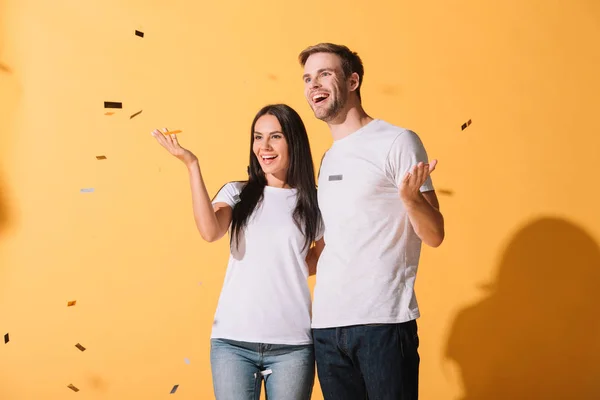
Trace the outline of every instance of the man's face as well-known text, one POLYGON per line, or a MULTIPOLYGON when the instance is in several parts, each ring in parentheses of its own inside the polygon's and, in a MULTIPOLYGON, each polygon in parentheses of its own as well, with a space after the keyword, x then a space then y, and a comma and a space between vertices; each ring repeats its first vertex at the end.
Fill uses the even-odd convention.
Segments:
POLYGON ((342 67, 340 58, 336 55, 332 53, 316 53, 309 56, 305 63, 303 79, 305 86, 305 96, 316 117, 321 120, 327 122, 331 121, 336 118, 339 113, 346 104, 349 94, 349 88, 342 67))

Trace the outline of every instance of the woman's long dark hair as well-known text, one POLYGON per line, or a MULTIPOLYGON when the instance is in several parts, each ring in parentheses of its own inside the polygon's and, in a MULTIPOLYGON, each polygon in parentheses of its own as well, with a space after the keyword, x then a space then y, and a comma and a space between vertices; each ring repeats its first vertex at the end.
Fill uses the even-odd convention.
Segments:
POLYGON ((311 245, 315 239, 321 222, 320 212, 318 207, 316 186, 313 162, 309 141, 305 126, 301 118, 294 109, 284 104, 272 104, 264 107, 256 114, 251 127, 250 160, 248 171, 249 178, 241 191, 239 202, 234 206, 232 214, 231 241, 235 241, 236 247, 239 242, 240 232, 245 228, 250 217, 257 206, 263 198, 263 192, 267 182, 265 175, 253 150, 255 125, 259 118, 265 115, 272 115, 276 117, 280 124, 288 146, 289 165, 286 176, 286 184, 297 190, 297 201, 293 216, 296 226, 304 233, 305 239, 304 248, 311 245))

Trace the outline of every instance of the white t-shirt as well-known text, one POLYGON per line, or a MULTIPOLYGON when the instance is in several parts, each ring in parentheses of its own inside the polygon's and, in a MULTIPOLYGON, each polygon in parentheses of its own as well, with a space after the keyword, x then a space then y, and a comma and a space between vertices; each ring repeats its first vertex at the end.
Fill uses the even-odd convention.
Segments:
MULTIPOLYGON (((235 247, 235 239, 232 243, 228 265, 214 320, 211 338, 218 338, 259 343, 300 345, 313 343, 310 327, 311 300, 308 282, 308 267, 305 260, 309 248, 302 250, 305 238, 294 222, 292 215, 296 205, 296 189, 285 189, 265 186, 263 199, 257 206, 249 219, 245 230, 240 233, 239 249, 235 247)), ((233 207, 238 201, 244 182, 230 182, 223 187, 213 200, 213 204, 221 202, 233 207)))
MULTIPOLYGON (((399 195, 399 187, 406 172, 420 161, 429 162, 423 144, 415 132, 389 124, 381 120, 374 120, 349 136, 335 141, 324 157, 320 168, 318 184, 318 200, 325 228, 325 246, 318 263, 313 302, 312 328, 322 328, 379 323, 399 323, 418 318, 420 314, 414 291, 414 286, 421 247, 421 241, 414 231, 399 195)), ((432 180, 428 178, 420 191, 433 190, 432 180)))

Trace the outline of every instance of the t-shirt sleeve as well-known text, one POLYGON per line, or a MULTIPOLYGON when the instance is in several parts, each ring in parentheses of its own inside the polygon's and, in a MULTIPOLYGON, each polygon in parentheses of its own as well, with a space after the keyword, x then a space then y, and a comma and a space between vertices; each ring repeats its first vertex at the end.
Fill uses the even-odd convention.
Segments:
POLYGON ((217 203, 225 203, 233 208, 236 203, 240 201, 239 196, 242 186, 242 182, 229 182, 222 187, 212 201, 213 205, 217 203))
POLYGON ((320 173, 323 161, 327 153, 327 151, 326 151, 321 158, 321 159, 318 170, 317 179, 317 181, 320 177, 320 173))
MULTIPOLYGON (((388 157, 386 166, 388 175, 392 178, 399 188, 406 173, 414 166, 420 162, 428 163, 428 157, 424 146, 418 135, 414 132, 406 129, 403 133, 399 134, 392 144, 388 157)), ((423 192, 434 190, 434 188, 431 176, 428 177, 420 189, 423 192)))

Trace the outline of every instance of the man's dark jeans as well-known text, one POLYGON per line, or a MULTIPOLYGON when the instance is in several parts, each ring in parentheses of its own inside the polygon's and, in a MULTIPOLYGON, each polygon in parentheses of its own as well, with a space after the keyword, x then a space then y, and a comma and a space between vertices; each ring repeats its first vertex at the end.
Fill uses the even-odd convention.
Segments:
POLYGON ((325 400, 418 400, 418 380, 420 357, 418 352, 419 342, 417 323, 413 320, 405 323, 363 325, 322 329, 313 329, 313 334, 318 378, 325 400))

